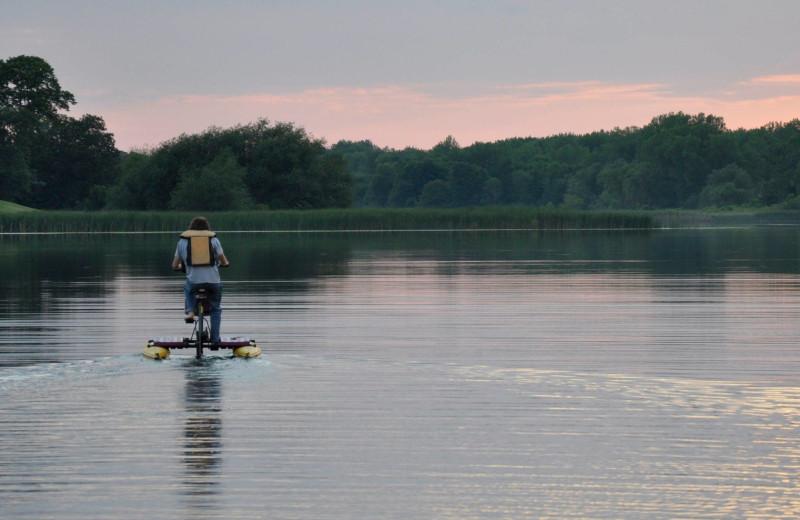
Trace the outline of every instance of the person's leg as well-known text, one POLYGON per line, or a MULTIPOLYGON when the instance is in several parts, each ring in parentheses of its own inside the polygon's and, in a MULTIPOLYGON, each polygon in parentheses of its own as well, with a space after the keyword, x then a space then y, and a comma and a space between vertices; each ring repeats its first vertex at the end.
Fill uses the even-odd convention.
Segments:
POLYGON ((187 279, 184 286, 185 308, 185 313, 187 321, 195 315, 194 302, 194 295, 192 294, 193 286, 187 279))
POLYGON ((209 294, 209 307, 211 319, 210 322, 210 328, 211 340, 218 343, 221 339, 220 334, 222 308, 221 310, 222 288, 222 284, 210 284, 207 290, 209 294))

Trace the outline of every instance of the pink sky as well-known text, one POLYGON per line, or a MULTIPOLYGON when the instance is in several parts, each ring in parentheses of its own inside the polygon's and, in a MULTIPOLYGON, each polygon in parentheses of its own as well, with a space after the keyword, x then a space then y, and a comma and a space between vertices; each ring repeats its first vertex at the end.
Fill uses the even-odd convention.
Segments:
POLYGON ((380 146, 430 148, 451 134, 462 145, 505 138, 587 132, 647 124, 654 116, 677 111, 712 114, 724 118, 729 128, 751 128, 800 118, 800 3, 796 0, 435 0, 198 1, 186 0, 88 1, 28 0, 5 3, 0 9, 0 59, 24 54, 42 57, 52 65, 62 86, 78 98, 72 114, 90 113, 102 116, 121 150, 155 145, 185 133, 199 133, 212 126, 229 127, 265 118, 274 122, 292 122, 331 144, 341 140, 370 140, 380 146))
POLYGON ((457 90, 451 85, 388 86, 369 88, 317 88, 281 94, 252 94, 231 96, 187 94, 136 101, 128 104, 116 103, 106 106, 81 103, 75 108, 102 115, 116 137, 118 147, 124 150, 155 145, 184 133, 198 133, 212 126, 228 127, 253 122, 263 117, 273 122, 293 122, 315 137, 325 139, 330 145, 342 139, 355 140, 369 139, 377 145, 399 149, 409 146, 428 149, 451 134, 462 145, 514 137, 545 136, 566 132, 580 133, 646 124, 655 116, 669 112, 704 113, 723 117, 729 129, 759 127, 772 121, 785 122, 800 117, 800 74, 757 77, 730 85, 718 92, 700 96, 677 95, 675 86, 663 84, 615 84, 593 81, 508 85, 471 85, 469 94, 455 95, 439 93, 457 90))

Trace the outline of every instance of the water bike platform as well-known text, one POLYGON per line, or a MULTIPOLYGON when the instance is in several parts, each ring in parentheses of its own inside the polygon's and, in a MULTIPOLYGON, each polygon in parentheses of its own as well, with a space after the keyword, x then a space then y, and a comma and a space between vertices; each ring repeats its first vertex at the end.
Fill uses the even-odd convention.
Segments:
POLYGON ((142 355, 147 358, 156 359, 167 359, 173 349, 194 349, 196 352, 199 346, 201 350, 219 351, 220 350, 232 350, 233 357, 250 358, 260 357, 261 350, 253 339, 242 337, 222 337, 220 342, 203 341, 200 345, 194 337, 157 337, 148 341, 144 348, 142 355))

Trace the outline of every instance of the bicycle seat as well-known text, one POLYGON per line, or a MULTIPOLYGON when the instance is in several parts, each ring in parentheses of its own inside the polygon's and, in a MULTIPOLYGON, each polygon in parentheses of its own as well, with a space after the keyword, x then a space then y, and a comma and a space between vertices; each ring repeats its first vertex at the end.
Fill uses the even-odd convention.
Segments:
POLYGON ((210 308, 208 295, 205 289, 198 289, 193 292, 194 296, 195 308, 198 313, 200 308, 203 310, 202 315, 210 315, 210 308))

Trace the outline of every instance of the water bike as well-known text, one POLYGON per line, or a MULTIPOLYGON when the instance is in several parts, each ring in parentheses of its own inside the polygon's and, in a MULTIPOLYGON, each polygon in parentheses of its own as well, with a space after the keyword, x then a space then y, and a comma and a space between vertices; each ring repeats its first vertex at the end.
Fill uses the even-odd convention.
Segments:
POLYGON ((210 313, 208 298, 205 289, 199 289, 195 295, 195 304, 196 314, 193 321, 194 325, 191 337, 158 337, 148 341, 142 353, 142 357, 159 360, 168 358, 172 349, 194 349, 196 359, 202 358, 204 349, 212 351, 218 351, 222 349, 231 349, 234 357, 249 358, 260 357, 261 350, 254 340, 241 337, 225 337, 216 342, 211 341, 209 333, 210 327, 207 317, 210 313))

